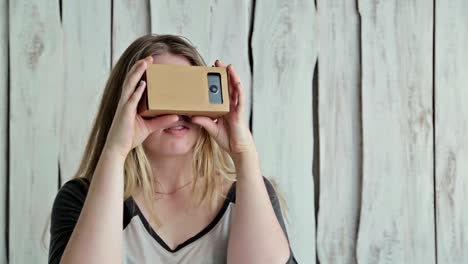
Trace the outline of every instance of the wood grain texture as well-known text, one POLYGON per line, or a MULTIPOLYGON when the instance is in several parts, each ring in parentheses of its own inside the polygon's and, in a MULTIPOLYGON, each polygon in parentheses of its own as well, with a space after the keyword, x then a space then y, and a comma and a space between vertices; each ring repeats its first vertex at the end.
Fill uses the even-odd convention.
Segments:
POLYGON ((468 19, 466 15, 468 11, 468 2, 463 0, 455 0, 453 1, 436 1, 435 76, 435 93, 436 157, 436 199, 437 241, 438 263, 443 264, 468 263, 468 212, 465 207, 468 202, 468 96, 468 19))
POLYGON ((4 264, 7 263, 7 236, 5 236, 6 232, 7 211, 7 196, 8 158, 8 122, 9 124, 8 109, 9 105, 8 101, 8 77, 9 73, 8 58, 8 11, 7 0, 0 0, 0 100, 1 98, 0 107, 0 174, 5 176, 0 177, 0 234, 2 234, 0 240, 0 264, 4 264))
POLYGON ((112 65, 114 65, 120 57, 125 49, 137 38, 143 35, 150 33, 150 11, 149 0, 142 0, 138 1, 132 0, 113 0, 112 27, 112 65))
POLYGON ((60 182, 64 183, 76 172, 111 67, 134 39, 149 32, 180 34, 192 41, 210 66, 218 58, 227 64, 232 63, 242 78, 246 95, 246 122, 252 117, 252 128, 264 175, 277 181, 287 204, 288 230, 293 251, 300 263, 340 263, 419 263, 438 264, 468 263, 468 214, 464 208, 468 200, 468 50, 468 0, 440 1, 318 0, 318 12, 311 0, 274 1, 256 0, 255 13, 252 17, 253 0, 105 0, 62 0, 62 22, 60 14, 60 1, 0 0, 0 136, 0 171, 9 177, 0 178, 0 231, 8 236, 0 238, 0 263, 23 263, 47 263, 47 252, 41 248, 41 236, 60 182), (314 157, 312 83, 317 56, 319 69, 318 86, 318 128, 319 157, 314 157), (319 158, 320 188, 317 230, 315 230, 314 190, 312 161, 319 158), (249 61, 250 44, 253 57, 253 70, 249 61), (253 20, 252 44, 248 40, 253 20))
POLYGON ((357 249, 357 259, 359 263, 435 263, 434 218, 433 154, 432 93, 432 53, 433 13, 432 2, 420 0, 414 1, 393 1, 359 0, 362 28, 362 105, 363 139, 363 180, 362 201, 357 249))
POLYGON ((59 160, 62 184, 75 174, 82 156, 91 128, 93 120, 97 114, 98 103, 104 90, 104 86, 109 74, 111 61, 110 55, 111 51, 111 4, 110 0, 102 1, 85 0, 81 1, 69 0, 63 0, 64 59, 64 74, 65 78, 64 93, 61 103, 62 110, 60 155, 59 160))
POLYGON ((13 264, 34 263, 47 263, 47 252, 41 248, 41 233, 50 214, 51 206, 57 190, 58 174, 59 135, 61 98, 63 87, 63 78, 62 63, 63 59, 62 34, 58 1, 34 1, 19 0, 9 2, 9 18, 10 32, 9 36, 10 54, 10 100, 9 131, 10 135, 9 168, 9 263, 13 264))
MULTIPOLYGON (((202 0, 198 1, 182 0, 175 1, 167 0, 150 0, 151 18, 151 32, 157 34, 178 34, 188 38, 194 45, 205 59, 206 61, 210 43, 209 45, 211 6, 211 0, 202 0)), ((211 65, 209 60, 207 64, 211 65)))
POLYGON ((319 72, 318 99, 320 155, 320 196, 317 229, 317 251, 319 263, 335 263, 339 264, 356 263, 356 243, 359 220, 361 198, 361 177, 362 173, 360 93, 361 92, 360 49, 359 35, 360 31, 359 17, 355 0, 322 0, 317 2, 320 15, 320 51, 318 61, 319 72))
POLYGON ((250 119, 251 85, 251 77, 249 59, 249 41, 250 15, 251 0, 228 0, 224 1, 212 0, 191 1, 187 0, 176 1, 162 0, 151 0, 150 4, 151 10, 151 32, 157 34, 162 34, 164 33, 181 35, 187 37, 194 45, 202 55, 207 65, 213 65, 216 59, 220 59, 224 64, 233 64, 236 70, 240 76, 245 90, 246 104, 245 119, 247 123, 250 119))
POLYGON ((208 65, 212 65, 216 59, 220 59, 224 64, 232 64, 241 78, 244 89, 246 102, 245 104, 244 121, 249 122, 251 111, 251 69, 249 61, 249 38, 251 18, 250 16, 251 12, 252 0, 215 0, 211 1, 210 16, 210 22, 209 47, 205 58, 208 65))
POLYGON ((256 1, 252 42, 253 64, 253 122, 252 127, 261 162, 263 175, 275 179, 279 185, 279 189, 285 198, 289 209, 287 213, 289 221, 288 230, 293 250, 299 263, 315 263, 315 229, 314 206, 314 187, 312 173, 313 145, 312 88, 313 73, 317 55, 318 37, 316 29, 316 13, 313 1, 264 1, 256 1))

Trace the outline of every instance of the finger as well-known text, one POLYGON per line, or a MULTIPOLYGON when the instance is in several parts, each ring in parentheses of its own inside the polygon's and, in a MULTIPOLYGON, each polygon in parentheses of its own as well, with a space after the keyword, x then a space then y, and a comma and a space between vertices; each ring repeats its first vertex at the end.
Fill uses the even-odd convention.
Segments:
POLYGON ((138 61, 133 65, 131 69, 127 74, 126 78, 124 82, 124 86, 122 92, 122 96, 124 101, 126 101, 130 96, 133 92, 138 82, 142 77, 143 74, 146 70, 149 63, 150 65, 153 61, 153 56, 149 56, 144 59, 138 61))
POLYGON ((131 88, 131 87, 135 87, 137 83, 141 78, 146 69, 149 64, 152 64, 153 60, 153 56, 149 56, 145 58, 141 60, 140 60, 134 65, 135 67, 127 76, 127 86, 131 88))
MULTIPOLYGON (((221 60, 217 59, 215 62, 215 66, 220 67, 226 67, 226 66, 221 60)), ((233 89, 229 87, 228 91, 229 97, 232 97, 233 95, 233 89)), ((229 75, 229 72, 227 72, 228 76, 228 80, 229 84, 231 83, 230 79, 231 79, 229 75)), ((231 86, 230 84, 229 86, 231 86)))
POLYGON ((199 125, 206 129, 209 134, 215 137, 217 136, 219 129, 217 122, 213 121, 211 118, 203 116, 194 116, 191 118, 191 122, 199 125))
POLYGON ((124 103, 128 100, 135 90, 136 88, 133 79, 137 78, 135 77, 131 78, 139 73, 141 73, 140 77, 141 76, 146 68, 145 62, 143 61, 139 61, 134 65, 135 67, 134 69, 128 72, 123 84, 121 97, 121 101, 124 103))
POLYGON ((173 123, 177 122, 179 119, 179 115, 175 115, 171 114, 173 115, 163 115, 159 116, 149 119, 145 119, 144 121, 146 125, 150 130, 151 132, 155 131, 159 129, 162 129, 168 126, 173 123))
POLYGON ((133 110, 134 109, 136 110, 137 105, 141 98, 144 90, 146 86, 146 82, 142 80, 141 79, 138 86, 127 102, 128 106, 129 107, 133 110))
POLYGON ((225 65, 220 61, 222 60, 217 59, 215 62, 215 66, 218 67, 225 67, 225 65))
POLYGON ((227 68, 229 75, 231 79, 231 83, 233 88, 233 94, 235 98, 236 104, 240 111, 243 111, 245 102, 245 98, 242 83, 239 76, 232 65, 230 64, 227 68))
POLYGON ((233 92, 232 99, 233 104, 237 109, 239 106, 238 93, 235 89, 233 92))

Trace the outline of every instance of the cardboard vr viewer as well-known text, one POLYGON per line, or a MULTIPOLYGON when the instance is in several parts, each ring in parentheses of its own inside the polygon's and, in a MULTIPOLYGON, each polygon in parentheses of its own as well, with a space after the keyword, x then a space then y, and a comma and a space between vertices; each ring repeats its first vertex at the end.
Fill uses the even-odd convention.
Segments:
POLYGON ((146 80, 147 86, 138 106, 138 111, 141 116, 148 118, 160 115, 168 114, 187 115, 187 116, 200 115, 215 118, 222 116, 228 113, 230 108, 229 99, 229 89, 226 68, 222 67, 191 66, 159 64, 152 64, 147 67, 145 74, 142 79, 146 80))

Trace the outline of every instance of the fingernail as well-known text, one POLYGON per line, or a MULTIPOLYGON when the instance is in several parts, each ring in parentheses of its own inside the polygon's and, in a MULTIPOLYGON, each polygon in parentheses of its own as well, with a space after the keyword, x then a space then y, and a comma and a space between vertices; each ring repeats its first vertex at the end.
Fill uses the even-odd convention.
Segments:
POLYGON ((149 61, 149 59, 150 61, 153 57, 150 55, 146 57, 145 60, 149 61))

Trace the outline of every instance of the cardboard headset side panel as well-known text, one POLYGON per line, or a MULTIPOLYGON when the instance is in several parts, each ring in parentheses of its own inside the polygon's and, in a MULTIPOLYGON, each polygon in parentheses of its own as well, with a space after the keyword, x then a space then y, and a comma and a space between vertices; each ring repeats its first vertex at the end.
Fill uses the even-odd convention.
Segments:
POLYGON ((153 117, 159 115, 170 114, 189 115, 187 116, 197 115, 208 116, 213 118, 222 116, 229 112, 229 89, 226 69, 221 67, 189 66, 158 64, 151 64, 148 67, 142 79, 146 80, 147 86, 138 107, 138 112, 144 117, 153 117), (208 77, 208 73, 219 76, 221 88, 216 95, 223 99, 221 102, 215 103, 210 102, 210 92, 212 92, 209 86, 208 77))

